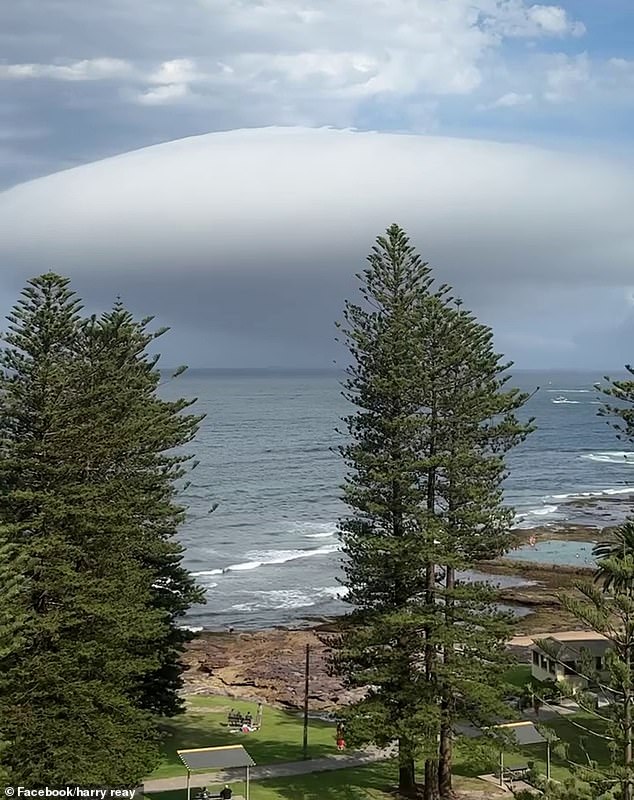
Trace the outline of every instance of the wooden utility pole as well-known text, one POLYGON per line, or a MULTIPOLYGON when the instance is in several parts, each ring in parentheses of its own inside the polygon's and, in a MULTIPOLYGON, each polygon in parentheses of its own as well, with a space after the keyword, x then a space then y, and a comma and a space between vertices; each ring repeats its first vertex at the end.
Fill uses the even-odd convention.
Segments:
POLYGON ((310 660, 310 645, 306 644, 305 677, 304 702, 304 713, 303 736, 303 757, 306 761, 308 758, 308 715, 309 693, 310 660))

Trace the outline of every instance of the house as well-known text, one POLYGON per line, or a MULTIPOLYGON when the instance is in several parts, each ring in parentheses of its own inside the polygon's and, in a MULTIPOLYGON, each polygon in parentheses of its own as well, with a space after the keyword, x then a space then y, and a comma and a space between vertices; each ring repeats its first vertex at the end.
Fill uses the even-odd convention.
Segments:
POLYGON ((593 632, 579 631, 554 634, 535 641, 531 647, 531 667, 532 677, 539 681, 567 682, 574 690, 587 687, 589 681, 580 674, 588 670, 588 660, 591 662, 593 674, 603 671, 606 651, 610 649, 610 642, 603 635, 593 632))

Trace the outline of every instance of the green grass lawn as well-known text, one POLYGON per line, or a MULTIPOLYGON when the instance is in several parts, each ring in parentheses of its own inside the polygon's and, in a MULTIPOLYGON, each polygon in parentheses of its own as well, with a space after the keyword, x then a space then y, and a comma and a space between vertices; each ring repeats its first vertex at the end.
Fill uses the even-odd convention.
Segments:
MULTIPOLYGON (((382 791, 394 782, 397 772, 391 764, 374 764, 361 768, 305 775, 292 778, 273 779, 251 783, 250 792, 251 800, 304 800, 359 800, 367 798, 374 800, 388 800, 388 796, 382 791)), ((184 790, 150 795, 158 800, 185 800, 186 794, 184 790)), ((243 784, 239 782, 232 785, 235 794, 244 794, 243 784)), ((216 792, 221 786, 210 784, 206 786, 211 793, 216 792)))
MULTIPOLYGON (((168 721, 164 726, 168 735, 164 747, 163 761, 150 778, 186 776, 175 750, 238 743, 245 746, 258 765, 302 760, 302 716, 265 706, 261 731, 248 734, 230 734, 226 724, 229 708, 255 713, 254 704, 223 697, 195 697, 188 698, 188 712, 182 718, 168 721)), ((355 800, 362 798, 373 800, 388 800, 384 790, 396 784, 397 770, 394 761, 350 769, 289 778, 273 779, 252 783, 251 800, 318 800, 355 800)), ((572 718, 560 718, 544 721, 543 725, 555 732, 559 739, 570 744, 568 758, 577 763, 586 763, 585 751, 601 764, 608 764, 609 756, 605 740, 583 733, 574 722, 601 733, 605 724, 588 714, 577 714, 572 718)), ((483 788, 476 776, 496 770, 499 756, 494 749, 487 752, 474 740, 456 747, 454 765, 455 784, 467 788, 483 788)), ((311 719, 309 730, 309 757, 317 758, 336 754, 334 725, 311 719)), ((525 747, 519 752, 505 754, 505 765, 512 766, 534 761, 544 774, 546 767, 546 744, 525 747)), ((552 776, 560 780, 569 775, 569 764, 565 755, 554 747, 551 758, 552 776)), ((161 793, 160 800, 184 800, 184 792, 161 793)), ((241 783, 233 787, 236 793, 242 793, 241 783)), ((523 676, 517 671, 514 675, 518 682, 523 676)), ((193 785, 201 784, 194 774, 193 785)))
MULTIPOLYGON (((164 755, 161 763, 149 778, 163 778, 185 775, 184 767, 175 752, 179 749, 199 748, 235 744, 243 744, 257 764, 294 761, 303 759, 303 722, 301 716, 269 707, 264 708, 262 727, 259 731, 247 734, 229 732, 227 728, 227 713, 232 707, 245 714, 248 710, 255 716, 256 704, 225 697, 207 696, 189 696, 188 701, 188 712, 181 717, 166 721, 163 726, 166 737, 163 749, 164 755)), ((335 735, 335 725, 317 720, 309 720, 309 757, 314 758, 330 755, 336 752, 335 735)))
MULTIPOLYGON (((387 792, 397 784, 397 770, 394 763, 380 763, 353 769, 348 769, 289 778, 272 779, 252 783, 250 789, 251 800, 393 800, 393 796, 387 792)), ((457 777, 455 781, 456 788, 482 790, 486 785, 481 781, 461 777, 457 777)), ((149 795, 157 800, 185 800, 186 796, 185 790, 149 795)), ((243 785, 238 782, 233 785, 234 794, 244 794, 243 785)), ((221 786, 211 785, 206 786, 210 792, 216 792, 221 786)))
POLYGON ((505 677, 506 682, 516 689, 520 690, 525 688, 531 681, 531 667, 526 664, 518 664, 510 669, 506 674, 505 677))
POLYGON ((606 740, 598 736, 594 736, 580 729, 577 725, 581 725, 599 734, 603 734, 606 729, 606 723, 590 714, 584 713, 578 713, 569 718, 560 718, 548 721, 543 725, 556 733, 561 742, 569 744, 567 758, 561 753, 557 752, 559 748, 554 748, 552 760, 553 768, 553 777, 558 778, 569 774, 568 759, 577 764, 586 764, 588 757, 602 766, 607 766, 611 760, 606 740))

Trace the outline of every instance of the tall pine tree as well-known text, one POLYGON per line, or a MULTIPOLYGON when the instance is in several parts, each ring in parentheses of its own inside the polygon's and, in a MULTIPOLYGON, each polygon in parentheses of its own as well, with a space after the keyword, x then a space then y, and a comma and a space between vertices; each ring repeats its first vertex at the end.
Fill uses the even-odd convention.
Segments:
POLYGON ((34 786, 49 784, 117 785, 134 783, 152 770, 158 758, 157 733, 151 712, 172 713, 178 709, 179 654, 183 639, 176 622, 192 599, 199 597, 191 579, 180 567, 181 550, 173 541, 174 528, 183 514, 173 501, 173 482, 180 474, 180 459, 170 456, 169 450, 191 440, 197 421, 180 413, 187 403, 164 404, 153 395, 158 380, 144 353, 143 323, 136 324, 120 308, 102 320, 81 320, 79 305, 65 279, 49 274, 31 281, 14 311, 2 355, 2 409, 0 435, 0 581, 15 576, 4 617, 14 620, 15 642, 0 628, 0 739, 6 743, 0 757, 12 778, 34 786))
POLYGON ((204 594, 182 563, 183 547, 174 537, 184 517, 184 510, 177 502, 175 487, 188 471, 192 457, 183 453, 183 448, 191 442, 203 417, 185 413, 197 400, 167 401, 158 395, 162 377, 158 367, 159 356, 150 356, 149 349, 168 329, 149 330, 152 317, 137 321, 118 301, 114 308, 99 318, 92 317, 82 325, 81 348, 81 370, 86 369, 91 376, 90 388, 86 390, 86 402, 89 408, 98 409, 102 426, 116 428, 117 436, 107 440, 92 471, 97 479, 118 487, 118 515, 128 515, 136 534, 131 537, 129 555, 152 573, 152 605, 164 614, 165 626, 162 635, 150 645, 159 658, 159 666, 139 682, 141 706, 156 713, 170 716, 183 710, 181 659, 185 644, 194 637, 180 622, 191 605, 204 602, 204 594))
POLYGON ((349 441, 341 450, 349 470, 343 497, 353 514, 340 521, 347 600, 355 606, 344 632, 330 641, 334 649, 333 666, 350 686, 370 686, 367 697, 347 710, 347 735, 352 742, 372 741, 384 746, 396 741, 399 749, 399 788, 403 794, 415 792, 415 758, 435 754, 439 718, 436 693, 425 672, 421 638, 436 618, 436 608, 427 602, 425 579, 435 546, 434 524, 428 524, 426 487, 420 484, 419 443, 422 436, 420 370, 422 348, 417 334, 420 297, 428 293, 431 282, 430 272, 409 243, 403 231, 394 225, 376 242, 361 280, 364 305, 346 303, 342 330, 352 356, 344 394, 358 409, 345 420, 349 441))
POLYGON ((495 589, 486 583, 457 579, 457 571, 476 568, 478 561, 495 557, 507 549, 513 510, 503 503, 502 483, 506 474, 504 454, 522 441, 532 430, 532 419, 522 423, 515 415, 527 400, 527 395, 515 389, 505 389, 511 364, 503 363, 493 347, 491 330, 462 309, 462 305, 443 294, 440 336, 433 364, 427 371, 433 389, 429 394, 435 405, 435 454, 428 466, 434 473, 435 512, 443 524, 440 584, 436 593, 445 610, 438 668, 442 714, 440 737, 438 779, 440 797, 452 797, 451 777, 453 732, 457 719, 464 718, 485 725, 504 713, 504 676, 509 664, 506 642, 510 636, 512 617, 497 610, 495 589))
POLYGON ((505 390, 507 364, 493 351, 491 331, 454 303, 446 286, 433 289, 429 268, 421 262, 401 229, 394 225, 376 243, 363 278, 364 307, 346 304, 344 332, 353 358, 346 394, 359 410, 346 420, 350 443, 341 449, 351 471, 343 498, 355 513, 341 524, 349 602, 354 604, 354 629, 336 640, 335 666, 352 684, 373 686, 365 702, 351 710, 352 729, 375 742, 400 741, 400 791, 414 792, 413 755, 425 755, 424 798, 450 797, 453 729, 458 717, 485 724, 503 711, 503 675, 508 663, 505 647, 512 618, 496 610, 496 592, 488 585, 456 580, 456 573, 504 550, 513 511, 503 506, 504 453, 527 435, 532 427, 514 416, 528 398, 517 390, 505 390))

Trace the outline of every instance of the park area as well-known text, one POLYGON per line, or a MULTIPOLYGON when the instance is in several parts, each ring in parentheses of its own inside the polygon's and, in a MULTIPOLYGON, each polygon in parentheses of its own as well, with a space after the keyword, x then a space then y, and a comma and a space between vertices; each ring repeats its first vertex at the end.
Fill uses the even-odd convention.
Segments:
MULTIPOLYGON (((230 732, 226 721, 231 711, 254 714, 257 704, 218 696, 189 696, 187 700, 187 714, 164 723, 165 740, 163 759, 156 771, 145 780, 146 794, 156 800, 186 800, 185 785, 186 771, 176 751, 239 744, 244 746, 257 766, 251 769, 250 800, 388 800, 398 779, 395 759, 380 760, 382 755, 371 749, 363 754, 337 752, 335 724, 325 720, 310 719, 307 761, 303 759, 303 721, 300 713, 264 706, 261 729, 248 733, 230 732), (178 788, 170 787, 165 779, 181 779, 178 788)), ((578 763, 586 760, 586 754, 604 765, 609 761, 604 739, 581 734, 580 725, 597 731, 597 720, 581 713, 561 716, 543 709, 538 724, 544 730, 551 730, 562 743, 569 746, 567 756, 556 748, 552 752, 552 778, 560 780, 570 774, 568 758, 578 763)), ((454 772, 456 789, 476 797, 495 797, 498 789, 477 777, 496 770, 499 758, 494 749, 471 741, 457 746, 454 772)), ((546 753, 544 745, 533 745, 505 752, 504 761, 506 767, 533 762, 543 774, 546 768, 546 753)), ((206 785, 211 794, 217 794, 225 783, 222 774, 215 780, 193 773, 192 778, 192 799, 196 793, 196 787, 206 785)), ((509 683, 520 689, 529 681, 530 669, 517 666, 509 676, 509 683)), ((231 779, 234 796, 244 796, 244 785, 240 776, 231 779)))

